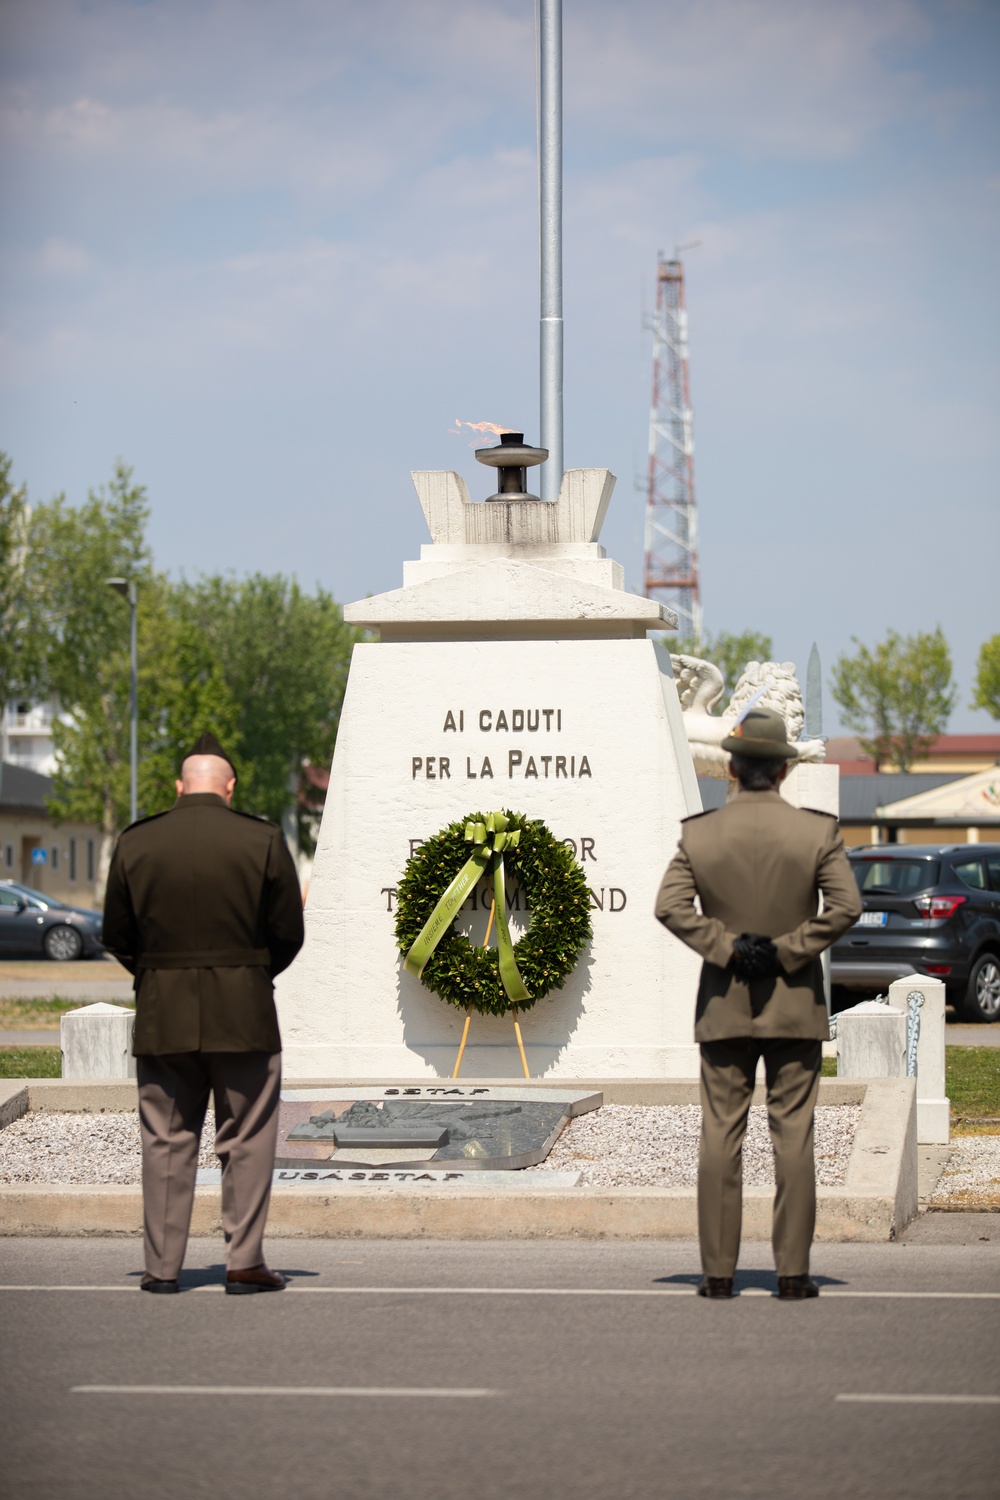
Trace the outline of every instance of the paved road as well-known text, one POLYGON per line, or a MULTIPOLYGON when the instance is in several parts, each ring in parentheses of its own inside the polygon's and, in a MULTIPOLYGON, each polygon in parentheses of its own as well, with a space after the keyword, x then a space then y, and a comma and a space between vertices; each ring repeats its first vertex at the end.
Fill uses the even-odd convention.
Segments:
POLYGON ((992 1023, 988 1025, 968 1025, 956 1024, 946 1026, 946 1045, 962 1045, 1000 1047, 1000 1023, 992 1023))
POLYGON ((181 1297, 153 1299, 134 1290, 141 1262, 136 1240, 0 1240, 0 1283, 38 1289, 0 1292, 6 1358, 3 1363, 7 1494, 39 1500, 99 1500, 137 1495, 156 1500, 225 1493, 270 1500, 529 1500, 550 1496, 621 1500, 730 1496, 778 1500, 951 1496, 994 1500, 1000 1452, 1000 1215, 933 1215, 920 1220, 901 1245, 819 1247, 814 1264, 825 1294, 811 1304, 780 1304, 765 1293, 774 1284, 766 1246, 748 1246, 735 1301, 709 1304, 691 1294, 698 1260, 691 1244, 273 1242, 270 1261, 293 1274, 295 1289, 277 1296, 234 1299, 219 1294, 220 1244, 193 1243, 181 1297))
POLYGON ((42 959, 15 959, 0 960, 0 999, 69 999, 85 1004, 95 1000, 114 1001, 130 1001, 133 997, 132 978, 116 960, 101 958, 62 964, 42 959))

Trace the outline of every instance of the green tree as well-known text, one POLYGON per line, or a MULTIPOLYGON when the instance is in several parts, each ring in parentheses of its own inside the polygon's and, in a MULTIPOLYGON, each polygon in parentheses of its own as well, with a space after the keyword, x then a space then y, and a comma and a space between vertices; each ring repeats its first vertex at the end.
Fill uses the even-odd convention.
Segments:
POLYGON ((107 577, 120 576, 137 583, 140 592, 153 573, 145 532, 149 511, 144 487, 133 482, 131 469, 118 460, 110 484, 90 493, 82 506, 70 506, 63 495, 33 507, 29 537, 29 622, 39 661, 37 673, 44 691, 57 697, 64 708, 92 708, 100 699, 100 664, 121 645, 124 618, 127 643, 127 612, 119 595, 107 587, 107 577))
POLYGON ((63 495, 33 507, 29 529, 25 631, 32 644, 37 689, 54 699, 70 721, 53 727, 59 764, 54 781, 52 807, 55 816, 83 816, 103 830, 100 876, 107 870, 112 839, 128 819, 128 708, 122 712, 120 695, 128 693, 128 612, 119 596, 107 586, 106 578, 117 575, 136 582, 142 600, 153 576, 145 532, 149 512, 145 489, 134 482, 131 469, 119 460, 110 484, 90 493, 82 506, 70 506, 63 495), (124 802, 119 791, 124 777, 126 789, 124 802))
MULTIPOLYGON (((29 513, 26 486, 15 487, 11 481, 11 458, 0 450, 0 717, 14 692, 30 690, 32 671, 30 647, 26 630, 28 615, 26 607, 29 513)), ((0 780, 2 780, 2 756, 7 744, 0 742, 0 780)))
POLYGON ((238 711, 238 726, 230 741, 223 741, 239 763, 240 774, 234 805, 279 821, 294 807, 298 818, 297 834, 304 848, 312 847, 312 821, 302 804, 299 793, 316 794, 305 782, 306 765, 329 766, 332 757, 351 653, 360 633, 344 625, 339 607, 327 592, 305 593, 294 579, 257 574, 247 578, 208 577, 184 586, 184 611, 210 645, 238 711))
POLYGON ((103 832, 100 876, 105 875, 113 839, 127 821, 129 809, 129 610, 105 581, 113 575, 137 583, 139 761, 138 810, 146 815, 171 805, 181 755, 204 729, 214 732, 239 763, 236 806, 280 821, 296 807, 303 844, 310 846, 313 820, 301 803, 306 765, 330 765, 352 647, 359 634, 344 625, 338 605, 322 590, 306 595, 294 580, 258 575, 244 580, 216 577, 175 584, 154 571, 146 536, 149 508, 144 487, 135 483, 131 469, 119 462, 110 483, 74 508, 62 496, 34 508, 27 531, 25 583, 11 608, 29 650, 33 687, 57 700, 61 713, 53 731, 58 759, 50 807, 57 818, 96 822, 103 832))
POLYGON ((985 709, 994 719, 1000 719, 1000 633, 983 642, 979 653, 971 707, 985 709))
MULTIPOLYGON (((224 744, 234 736, 239 714, 210 645, 178 608, 177 592, 162 575, 149 575, 138 594, 137 625, 138 688, 138 800, 140 816, 164 810, 173 803, 181 758, 202 731, 211 730, 224 744)), ((109 838, 127 824, 130 804, 130 661, 128 645, 128 611, 120 602, 119 641, 98 669, 99 702, 78 703, 64 721, 53 725, 58 764, 50 806, 56 818, 98 822, 109 838)))
POLYGON ((950 652, 940 627, 933 632, 904 637, 892 630, 872 652, 853 637, 859 651, 853 656, 842 655, 833 666, 832 691, 848 727, 858 732, 863 749, 878 762, 889 759, 898 771, 908 771, 916 757, 944 730, 958 696, 953 684, 950 652))

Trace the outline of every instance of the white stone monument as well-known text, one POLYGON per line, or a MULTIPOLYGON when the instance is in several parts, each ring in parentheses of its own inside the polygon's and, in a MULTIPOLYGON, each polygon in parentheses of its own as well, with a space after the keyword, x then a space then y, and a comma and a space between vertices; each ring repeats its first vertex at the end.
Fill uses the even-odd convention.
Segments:
POLYGON ((136 1061, 132 1053, 132 1039, 136 1012, 125 1007, 99 1002, 65 1012, 60 1021, 60 1039, 62 1055, 62 1077, 72 1079, 128 1079, 136 1077, 136 1061))
POLYGON ((906 1011, 909 1025, 911 1015, 917 1020, 916 1072, 917 1086, 917 1138, 919 1144, 947 1144, 950 1139, 950 1102, 946 1095, 945 1058, 945 1022, 946 988, 943 981, 914 974, 893 982, 889 988, 889 1003, 906 1011), (918 995, 923 1003, 916 1003, 918 995))
POLYGON ((907 1016, 905 1006, 888 1005, 883 1001, 870 1000, 862 1002, 841 1012, 837 1018, 837 1035, 838 1077, 851 1078, 907 1077, 907 1016))
MULTIPOLYGON (((503 808, 540 819, 572 848, 589 880, 594 936, 565 985, 519 1013, 531 1075, 569 1078, 694 1076, 698 1065, 692 1022, 700 961, 657 923, 651 913, 658 883, 678 841, 680 819, 702 807, 667 651, 646 636, 676 623, 658 603, 624 592, 622 567, 607 557, 597 541, 615 479, 606 470, 567 471, 557 504, 526 498, 472 502, 462 478, 452 472, 416 472, 414 481, 431 536, 418 561, 404 564, 403 588, 346 607, 345 620, 381 633, 381 641, 355 647, 306 908, 306 943, 276 988, 288 1078, 447 1078, 455 1062, 464 1016, 404 972, 394 937, 394 890, 412 850, 454 820, 503 808)), ((520 1073, 511 1019, 474 1015, 461 1075, 486 1078, 520 1073)), ((486 915, 466 904, 460 928, 482 943, 486 915)))
POLYGON ((950 1139, 950 1104, 945 1091, 945 986, 942 981, 912 974, 891 983, 887 1001, 866 1001, 840 1013, 837 1019, 838 1077, 864 1078, 916 1076, 917 1098, 917 1140, 919 1144, 947 1144, 950 1139))

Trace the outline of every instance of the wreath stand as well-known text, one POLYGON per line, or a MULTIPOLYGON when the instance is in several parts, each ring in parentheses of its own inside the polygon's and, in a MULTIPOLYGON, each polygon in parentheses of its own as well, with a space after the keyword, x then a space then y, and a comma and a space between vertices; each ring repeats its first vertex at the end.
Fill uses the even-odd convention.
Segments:
MULTIPOLYGON (((463 1032, 455 1065, 451 1077, 457 1079, 470 1030, 471 1018, 471 1010, 466 1010, 463 1032)), ((517 1015, 516 1005, 512 1010, 515 1035, 523 1071, 525 1078, 530 1078, 521 1031, 517 1015)), ((484 948, 488 946, 494 918, 495 906, 491 904, 486 933, 483 944, 484 948)))

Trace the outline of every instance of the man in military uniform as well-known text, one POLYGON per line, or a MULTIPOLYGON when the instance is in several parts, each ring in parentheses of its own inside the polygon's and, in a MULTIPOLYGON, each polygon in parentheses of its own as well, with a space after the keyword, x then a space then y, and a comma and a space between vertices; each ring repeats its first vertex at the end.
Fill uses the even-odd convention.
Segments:
POLYGON ((654 910, 661 923, 703 957, 696 1009, 695 1038, 701 1049, 702 1130, 698 1180, 699 1235, 704 1275, 700 1295, 730 1298, 740 1242, 742 1202, 742 1147, 759 1058, 764 1058, 770 1133, 774 1151, 776 1186, 772 1238, 781 1299, 816 1297, 819 1289, 809 1276, 809 1257, 815 1222, 813 1119, 821 1068, 821 1042, 829 1037, 820 954, 857 920, 862 908, 835 817, 790 806, 777 791, 796 752, 787 742, 784 719, 774 711, 753 707, 723 743, 740 790, 723 808, 685 819, 679 847, 663 878, 654 910))
POLYGON ((222 1217, 227 1250, 227 1294, 281 1290, 285 1280, 265 1266, 262 1248, 277 1135, 281 1047, 271 980, 291 962, 303 942, 302 902, 296 870, 279 826, 231 809, 237 772, 214 736, 205 733, 182 762, 177 801, 169 811, 134 823, 120 836, 109 873, 103 927, 105 944, 135 977, 136 1019, 134 1034, 142 1147, 146 1273, 140 1283, 147 1292, 176 1293, 189 1230, 201 1134, 210 1092, 214 1095, 217 1152, 222 1164, 222 1217))

